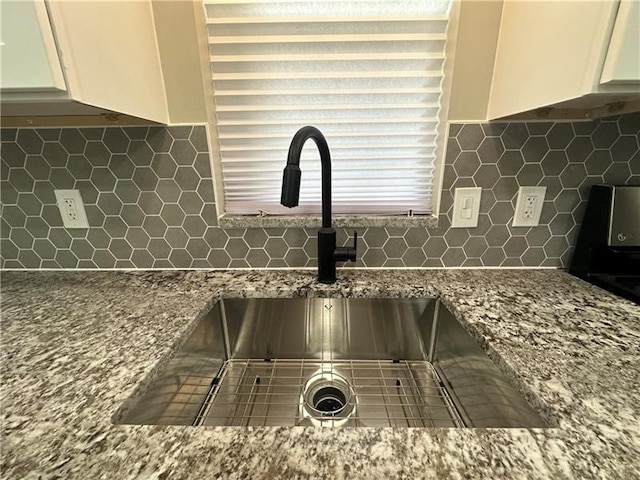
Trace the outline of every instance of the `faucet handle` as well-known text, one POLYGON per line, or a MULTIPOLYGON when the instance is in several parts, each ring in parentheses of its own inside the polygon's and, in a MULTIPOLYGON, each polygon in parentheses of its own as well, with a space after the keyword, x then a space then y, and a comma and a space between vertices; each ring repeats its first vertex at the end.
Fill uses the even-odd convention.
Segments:
POLYGON ((334 254, 334 260, 342 262, 346 261, 350 261, 355 262, 357 253, 357 240, 358 236, 357 231, 354 231, 354 240, 353 247, 346 246, 344 247, 336 247, 334 254))

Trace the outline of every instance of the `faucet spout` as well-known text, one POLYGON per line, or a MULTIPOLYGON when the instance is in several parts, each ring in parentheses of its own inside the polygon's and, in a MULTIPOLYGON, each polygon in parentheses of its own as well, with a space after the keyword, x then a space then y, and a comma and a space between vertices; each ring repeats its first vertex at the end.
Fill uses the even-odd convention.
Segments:
POLYGON ((299 201, 300 182, 301 174, 299 166, 301 153, 304 145, 308 139, 312 139, 316 144, 320 154, 321 165, 322 197, 322 228, 331 228, 331 162, 329 149, 324 135, 316 128, 312 126, 305 126, 298 130, 291 142, 288 153, 287 164, 284 171, 281 204, 285 206, 292 207, 297 206, 299 201))
POLYGON ((314 141, 320 153, 321 165, 322 199, 322 227, 318 231, 318 281, 322 283, 334 283, 336 279, 336 262, 351 261, 356 261, 356 250, 357 234, 354 234, 354 247, 336 247, 336 232, 331 226, 331 162, 329 149, 325 137, 316 127, 306 126, 297 131, 292 140, 288 153, 287 164, 284 170, 281 197, 281 204, 288 207, 296 207, 299 203, 301 172, 299 165, 301 153, 305 142, 310 138, 314 141))

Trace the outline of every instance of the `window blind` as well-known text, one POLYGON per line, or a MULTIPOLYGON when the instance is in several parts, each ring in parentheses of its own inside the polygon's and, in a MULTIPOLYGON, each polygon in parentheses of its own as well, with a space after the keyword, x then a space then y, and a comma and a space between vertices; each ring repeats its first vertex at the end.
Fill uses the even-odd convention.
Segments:
POLYGON ((416 0, 377 1, 367 0, 305 2, 281 0, 205 0, 210 58, 226 214, 295 214, 320 212, 320 160, 314 142, 305 143, 300 164, 302 172, 300 206, 293 210, 279 205, 282 175, 290 142, 297 129, 312 124, 324 133, 331 151, 333 212, 341 214, 428 214, 432 209, 432 186, 449 6, 450 1, 416 0))

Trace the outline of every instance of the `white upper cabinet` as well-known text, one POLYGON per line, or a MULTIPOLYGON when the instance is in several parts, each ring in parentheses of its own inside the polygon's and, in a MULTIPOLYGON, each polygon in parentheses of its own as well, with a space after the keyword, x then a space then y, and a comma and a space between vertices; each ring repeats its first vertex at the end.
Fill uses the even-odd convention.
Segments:
POLYGON ((4 91, 65 91, 66 87, 57 51, 44 0, 20 1, 14 1, 2 0, 0 4, 0 88, 4 91))
POLYGON ((623 0, 622 4, 614 0, 576 0, 562 1, 552 0, 536 1, 505 0, 502 16, 487 115, 489 119, 501 118, 545 107, 580 108, 593 108, 612 102, 622 102, 640 98, 640 90, 638 28, 638 0, 623 0))
MULTIPOLYGON (((3 102, 43 102, 71 100, 94 107, 163 123, 169 123, 169 117, 161 63, 156 36, 153 12, 150 0, 113 1, 61 0, 47 0, 49 19, 52 28, 59 61, 67 88, 67 92, 55 92, 39 97, 31 92, 29 67, 17 64, 16 70, 22 70, 9 89, 3 78, 3 102)), ((14 7, 13 3, 44 7, 43 0, 1 0, 3 32, 5 25, 5 11, 14 7)), ((23 10, 8 31, 18 30, 27 17, 23 10)), ((44 37, 46 22, 40 21, 35 27, 32 21, 29 28, 44 37)), ((18 43, 17 50, 22 50, 25 56, 30 45, 26 39, 16 37, 18 43)))
POLYGON ((601 77, 601 84, 632 83, 640 82, 640 2, 636 0, 622 0, 618 11, 601 77))

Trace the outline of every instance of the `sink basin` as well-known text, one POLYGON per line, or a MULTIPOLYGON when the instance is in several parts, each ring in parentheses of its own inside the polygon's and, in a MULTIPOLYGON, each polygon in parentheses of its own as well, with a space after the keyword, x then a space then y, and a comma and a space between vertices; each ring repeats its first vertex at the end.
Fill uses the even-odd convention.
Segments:
POLYGON ((437 299, 357 298, 301 298, 289 299, 221 299, 198 324, 179 349, 147 384, 139 389, 114 415, 114 423, 209 426, 299 426, 346 427, 546 427, 545 423, 447 309, 437 299))

